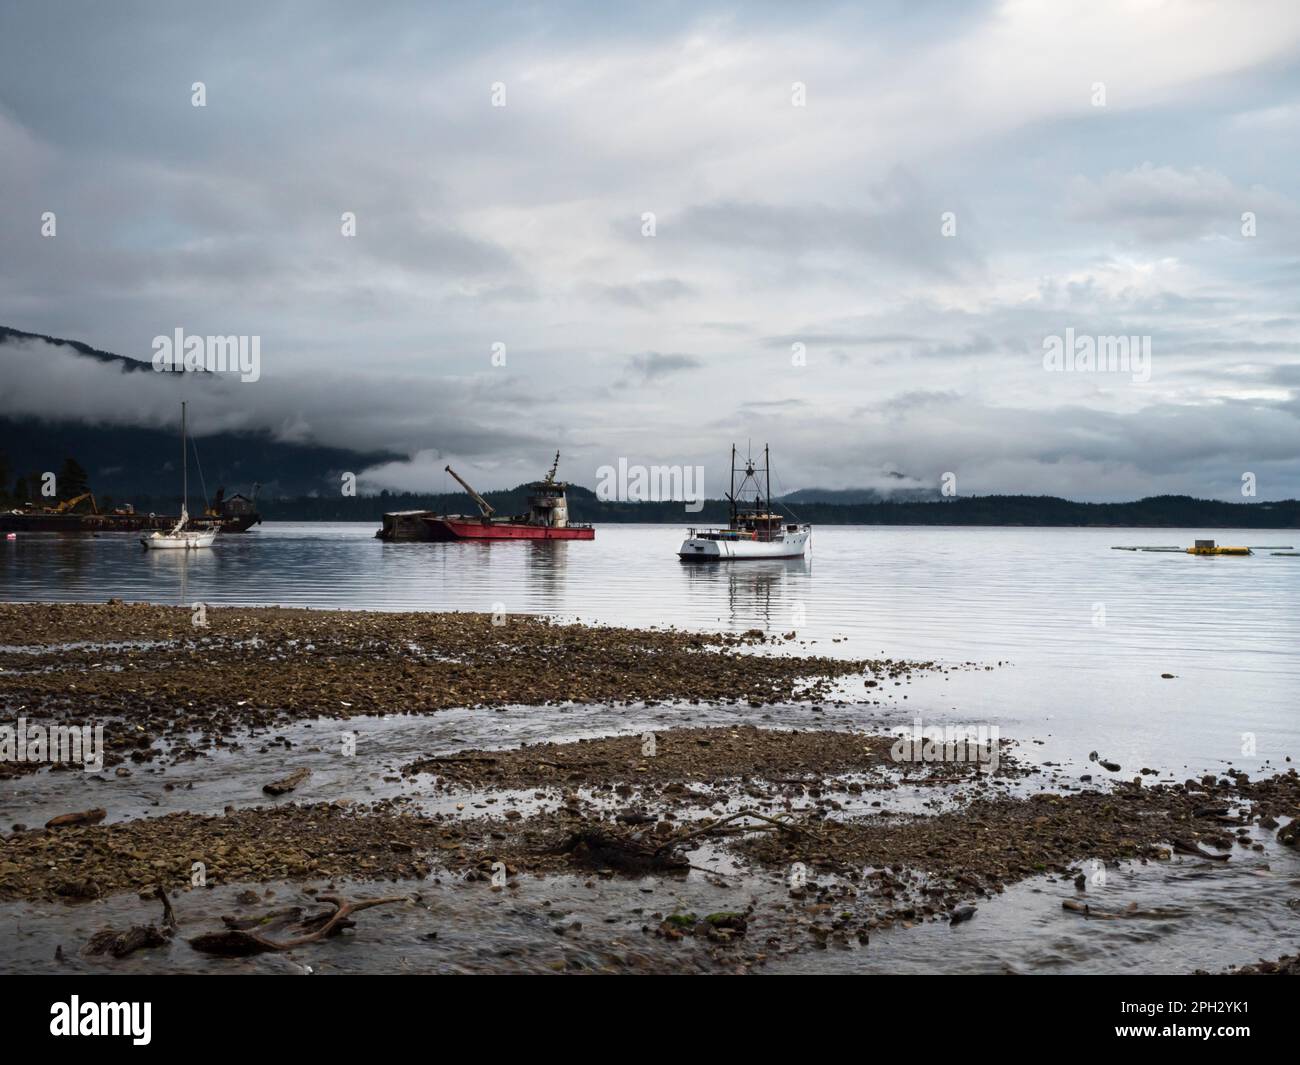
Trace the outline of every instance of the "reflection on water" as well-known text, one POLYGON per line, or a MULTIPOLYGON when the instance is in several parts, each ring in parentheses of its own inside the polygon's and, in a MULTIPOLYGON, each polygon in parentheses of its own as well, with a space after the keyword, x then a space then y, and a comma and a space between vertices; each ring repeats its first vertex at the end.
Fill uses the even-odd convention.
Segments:
MULTIPOLYGON (((1005 735, 1043 739, 1043 755, 1070 761, 1102 747, 1125 766, 1265 769, 1300 751, 1300 558, 1213 558, 1111 551, 1112 544, 1189 543, 1205 530, 831 527, 818 528, 809 559, 685 565, 676 558, 681 527, 601 525, 594 542, 386 544, 374 539, 375 524, 268 524, 198 552, 145 552, 132 536, 66 537, 38 533, 0 544, 0 598, 11 600, 143 600, 179 604, 269 604, 385 610, 457 610, 545 614, 591 622, 796 633, 816 653, 1010 664, 990 671, 933 678, 914 687, 908 705, 925 714, 1000 724, 1005 735), (1248 732, 1257 754, 1242 754, 1248 732)), ((1214 531, 1222 542, 1300 543, 1300 532, 1214 531)))
MULTIPOLYGON (((5 780, 0 791, 0 829, 16 824, 39 825, 70 809, 106 808, 105 824, 174 812, 219 815, 228 806, 240 809, 268 804, 262 786, 294 769, 309 768, 312 774, 284 802, 328 802, 343 795, 371 800, 399 799, 427 814, 451 813, 464 794, 428 790, 428 779, 400 776, 401 768, 418 758, 475 748, 490 749, 548 742, 571 742, 610 734, 634 735, 679 727, 688 711, 690 726, 715 727, 742 725, 773 728, 818 728, 880 731, 899 720, 890 709, 851 705, 829 706, 814 718, 805 704, 781 704, 759 708, 723 703, 715 706, 637 705, 608 704, 517 707, 489 712, 461 709, 428 714, 339 719, 321 718, 288 723, 269 731, 285 745, 265 744, 266 731, 223 747, 211 747, 194 736, 200 756, 192 759, 181 743, 179 760, 132 767, 130 776, 90 772, 38 772, 5 780), (344 730, 364 757, 340 757, 344 730)), ((892 808, 911 808, 911 791, 901 789, 886 796, 870 791, 861 801, 887 800, 892 808)), ((119 726, 108 720, 106 732, 119 726)))
POLYGON ((773 631, 803 628, 806 623, 806 606, 800 598, 798 580, 811 577, 812 561, 806 557, 802 559, 759 559, 738 564, 691 564, 680 567, 688 592, 698 595, 714 595, 720 586, 725 588, 727 610, 722 619, 726 628, 756 628, 773 631))
MULTIPOLYGON (((812 559, 684 566, 674 556, 681 528, 602 526, 595 542, 384 544, 373 539, 374 525, 270 525, 199 552, 145 552, 132 537, 31 535, 0 544, 0 599, 290 605, 323 608, 503 611, 633 625, 798 633, 793 647, 814 653, 972 661, 995 667, 924 676, 881 693, 882 705, 774 706, 564 706, 353 721, 368 758, 338 760, 317 750, 330 722, 286 725, 293 752, 215 751, 186 766, 141 767, 128 778, 43 773, 6 782, 0 812, 6 823, 37 824, 66 808, 111 807, 109 821, 182 809, 210 812, 267 802, 259 786, 287 764, 311 766, 314 774, 294 800, 400 798, 426 810, 440 800, 392 772, 420 753, 742 720, 787 727, 879 728, 912 719, 998 725, 1025 758, 1061 763, 1063 773, 1099 772, 1086 756, 1093 749, 1122 764, 1122 779, 1149 765, 1176 779, 1231 765, 1257 775, 1284 769, 1300 751, 1300 558, 1206 559, 1109 551, 1111 544, 1190 543, 1202 530, 819 528, 812 559)), ((99 927, 152 921, 155 907, 129 893, 89 904, 7 903, 0 917, 14 932, 2 953, 5 968, 104 971, 552 971, 558 968, 687 970, 710 967, 697 943, 667 944, 642 931, 654 911, 743 909, 750 899, 785 901, 779 885, 751 877, 715 882, 695 873, 683 880, 524 879, 508 894, 454 881, 394 886, 420 895, 416 904, 368 913, 344 939, 289 955, 230 962, 198 957, 183 942, 121 960, 79 958, 75 950, 99 927)), ((1113 870, 1091 900, 1118 911, 1131 902, 1172 916, 1089 922, 1060 909, 1072 885, 1040 877, 981 904, 974 921, 873 934, 870 944, 772 957, 769 971, 1187 971, 1276 956, 1295 925, 1290 900, 1300 896, 1300 857, 1257 832, 1264 854, 1237 847, 1227 866, 1182 859, 1113 870)), ((209 926, 235 906, 238 884, 185 894, 176 907, 182 920, 209 926)), ((308 901, 296 885, 275 885, 275 905, 308 901)), ((1217 531, 1220 541, 1257 542, 1262 534, 1217 531)), ((790 930, 756 924, 752 944, 790 930)), ((1300 534, 1273 532, 1265 542, 1300 542, 1300 534)))

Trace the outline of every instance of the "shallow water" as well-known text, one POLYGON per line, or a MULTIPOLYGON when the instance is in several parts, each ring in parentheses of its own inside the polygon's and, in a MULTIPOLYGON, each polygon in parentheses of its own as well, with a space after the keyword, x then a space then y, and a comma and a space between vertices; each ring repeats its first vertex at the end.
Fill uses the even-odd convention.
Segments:
MULTIPOLYGON (((0 599, 102 601, 112 597, 168 603, 271 604, 382 610, 459 610, 537 613, 604 623, 797 633, 816 653, 1010 663, 1005 668, 932 677, 913 686, 908 709, 1001 727, 1004 735, 1042 739, 1044 758, 1077 761, 1094 749, 1126 766, 1187 771, 1235 766, 1254 773, 1300 753, 1300 557, 1207 558, 1109 550, 1113 545, 1188 544, 1205 530, 820 527, 807 560, 683 566, 674 555, 683 530, 668 526, 601 526, 593 543, 383 544, 372 537, 377 524, 270 524, 199 553, 144 552, 131 536, 69 537, 37 533, 0 545, 0 599)), ((1219 543, 1300 544, 1300 532, 1214 530, 1219 543)))
MULTIPOLYGON (((563 789, 546 787, 547 801, 531 801, 536 790, 445 793, 431 789, 429 776, 400 777, 399 770, 420 758, 474 748, 503 748, 542 742, 570 742, 598 736, 625 735, 636 746, 645 732, 681 727, 688 714, 691 727, 750 725, 768 728, 828 728, 883 732, 898 715, 885 709, 829 705, 820 713, 798 704, 710 707, 667 704, 656 706, 580 706, 512 707, 494 711, 449 710, 430 715, 304 720, 253 733, 223 747, 202 750, 197 758, 175 757, 179 746, 152 764, 129 765, 130 776, 76 769, 37 772, 0 781, 0 830, 19 824, 37 826, 70 809, 105 808, 105 823, 176 812, 219 814, 228 806, 240 808, 295 802, 327 802, 344 797, 365 801, 400 799, 413 811, 451 814, 460 802, 470 816, 511 806, 524 810, 558 808, 563 789), (310 768, 312 775, 291 794, 272 801, 261 786, 299 768, 310 768)), ((955 785, 919 794, 910 789, 865 792, 857 801, 839 795, 847 810, 877 802, 894 811, 926 812, 921 804, 962 789, 955 785)), ((998 777, 997 787, 1003 794, 1039 789, 1048 774, 1028 778, 998 777)), ((618 809, 636 804, 620 799, 618 809)))
POLYGON ((713 971, 739 968, 740 955, 766 954, 766 962, 752 971, 778 973, 1189 973, 1197 969, 1216 971, 1293 949, 1300 899, 1300 857, 1271 844, 1263 855, 1238 847, 1227 865, 1186 858, 1106 869, 1104 883, 1091 883, 1083 896, 1067 881, 1038 876, 979 903, 974 919, 955 926, 939 921, 873 932, 865 947, 854 939, 819 950, 807 929, 790 922, 799 911, 777 878, 737 875, 721 879, 694 872, 682 878, 521 877, 506 891, 446 877, 338 887, 354 899, 409 894, 413 901, 358 914, 357 927, 336 940, 249 959, 222 959, 199 955, 183 940, 221 927, 220 916, 299 904, 312 913, 321 907, 296 884, 255 885, 263 901, 252 908, 235 903, 240 884, 181 892, 173 902, 182 931, 171 945, 120 959, 80 956, 78 950, 98 929, 159 922, 160 905, 127 893, 84 904, 0 903, 0 924, 6 945, 0 969, 23 972, 390 972, 713 971), (760 904, 745 938, 710 957, 704 940, 668 942, 652 934, 662 914, 743 910, 754 901, 760 904), (1062 900, 1080 898, 1102 911, 1121 912, 1132 904, 1159 915, 1112 920, 1088 918, 1063 910, 1062 900))
MULTIPOLYGON (((1123 780, 1149 765, 1170 780, 1235 766, 1257 775, 1284 769, 1300 748, 1300 560, 1262 555, 1241 559, 1110 551, 1112 544, 1188 544, 1204 530, 818 528, 809 561, 684 567, 672 555, 682 530, 666 527, 601 526, 594 544, 385 545, 373 540, 373 525, 267 525, 196 555, 143 553, 130 537, 68 538, 34 535, 0 546, 0 599, 102 601, 110 597, 180 604, 281 604, 323 608, 464 610, 546 614, 595 622, 799 634, 791 650, 978 663, 977 667, 914 676, 909 682, 813 707, 563 706, 294 723, 189 761, 133 767, 131 776, 44 772, 0 785, 0 824, 37 824, 65 810, 105 805, 110 819, 268 804, 260 784, 305 764, 314 774, 288 801, 402 798, 414 809, 489 813, 525 796, 446 796, 395 773, 415 757, 458 749, 715 724, 881 729, 910 723, 992 725, 1017 742, 1017 755, 1049 767, 1018 787, 1061 786, 1084 772, 1110 777, 1088 760, 1090 750, 1121 763, 1123 780), (338 732, 357 734, 357 757, 339 757, 338 732)), ((422 903, 366 913, 346 940, 285 956, 233 962, 200 958, 181 943, 121 961, 77 958, 75 950, 98 927, 154 920, 156 904, 125 895, 82 905, 11 903, 0 906, 6 934, 0 969, 495 971, 712 969, 702 943, 668 943, 641 931, 648 911, 739 909, 753 896, 773 905, 787 903, 778 881, 744 875, 719 882, 694 872, 683 880, 532 879, 504 893, 460 881, 396 886, 421 893, 422 903)), ((869 947, 845 946, 770 957, 765 971, 1164 972, 1216 969, 1291 950, 1300 924, 1300 859, 1261 833, 1265 854, 1237 847, 1227 866, 1184 858, 1111 870, 1089 898, 1118 910, 1132 901, 1171 917, 1091 921, 1060 910, 1074 885, 1038 877, 983 903, 969 925, 932 924, 874 934, 869 947)), ((242 885, 185 894, 177 913, 211 928, 242 885)), ((1300 544, 1298 533, 1214 531, 1224 543, 1300 544)), ((888 806, 918 809, 921 797, 882 792, 888 806)), ((275 902, 307 901, 299 886, 277 885, 275 902)), ((760 952, 770 928, 754 928, 745 951, 760 952)), ((388 893, 382 885, 364 885, 357 894, 388 893)))

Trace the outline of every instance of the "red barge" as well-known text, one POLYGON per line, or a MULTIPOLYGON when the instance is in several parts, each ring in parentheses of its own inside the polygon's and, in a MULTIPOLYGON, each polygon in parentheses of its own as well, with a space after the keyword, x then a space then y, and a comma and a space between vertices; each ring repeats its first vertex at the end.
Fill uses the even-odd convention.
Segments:
POLYGON ((479 516, 442 515, 427 511, 399 511, 384 514, 382 527, 376 534, 377 538, 389 542, 419 541, 504 540, 593 540, 596 532, 591 525, 569 523, 566 491, 568 483, 555 480, 559 457, 559 452, 545 479, 525 486, 529 491, 528 514, 506 518, 497 517, 494 508, 448 465, 444 469, 462 485, 481 511, 479 516))

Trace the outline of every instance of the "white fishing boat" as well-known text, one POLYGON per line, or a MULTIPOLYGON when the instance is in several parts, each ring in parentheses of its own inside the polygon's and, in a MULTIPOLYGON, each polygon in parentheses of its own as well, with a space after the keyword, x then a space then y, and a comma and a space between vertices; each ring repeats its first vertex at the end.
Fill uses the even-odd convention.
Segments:
POLYGON ((764 446, 764 467, 756 467, 752 458, 747 458, 744 467, 736 466, 736 450, 733 444, 731 490, 728 494, 731 515, 728 528, 690 529, 678 552, 681 561, 715 561, 783 558, 802 558, 808 549, 812 531, 811 525, 797 522, 773 511, 770 493, 770 450, 764 446), (766 489, 758 483, 757 473, 765 474, 766 489), (744 475, 738 487, 735 479, 738 472, 744 475), (752 498, 746 498, 746 492, 752 492, 752 498))
POLYGON ((182 450, 183 487, 179 520, 173 528, 166 532, 156 531, 140 539, 145 548, 153 550, 187 550, 211 547, 217 534, 216 527, 196 530, 186 530, 189 519, 187 505, 188 489, 186 427, 186 403, 182 402, 181 436, 182 450))

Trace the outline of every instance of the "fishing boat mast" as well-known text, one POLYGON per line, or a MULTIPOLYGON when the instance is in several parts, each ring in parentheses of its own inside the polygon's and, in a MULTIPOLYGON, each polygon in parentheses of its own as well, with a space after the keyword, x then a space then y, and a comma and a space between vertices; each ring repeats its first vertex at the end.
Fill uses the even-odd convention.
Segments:
POLYGON ((733 442, 732 451, 730 482, 728 497, 730 508, 730 526, 734 528, 737 522, 738 514, 736 499, 736 491, 734 479, 736 470, 736 447, 733 442))
POLYGON ((755 518, 761 515, 769 516, 771 511, 770 446, 764 445, 764 466, 760 468, 754 466, 752 457, 747 454, 745 465, 741 468, 736 464, 737 448, 733 442, 732 454, 730 490, 727 496, 730 505, 731 527, 736 528, 742 517, 742 496, 747 486, 752 482, 755 497, 751 504, 750 515, 755 518), (736 484, 735 476, 738 472, 744 474, 738 488, 736 484), (759 482, 756 475, 762 471, 765 476, 765 482, 759 482))
POLYGON ((766 495, 765 506, 767 511, 771 513, 770 461, 769 445, 765 444, 764 452, 765 460, 764 470, 766 479, 766 495))

